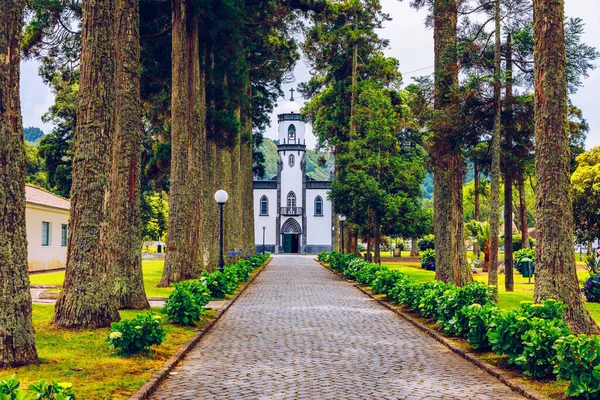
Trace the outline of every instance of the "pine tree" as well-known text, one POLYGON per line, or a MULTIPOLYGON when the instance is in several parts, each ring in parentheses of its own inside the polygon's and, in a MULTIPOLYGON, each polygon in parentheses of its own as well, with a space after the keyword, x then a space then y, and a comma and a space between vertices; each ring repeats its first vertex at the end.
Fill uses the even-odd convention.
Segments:
POLYGON ((62 327, 71 328, 92 328, 105 327, 120 319, 113 291, 113 275, 107 259, 110 186, 110 157, 114 134, 114 106, 116 99, 114 79, 115 73, 115 23, 114 4, 112 0, 99 0, 84 3, 82 31, 82 47, 80 73, 80 87, 73 161, 73 175, 67 261, 64 285, 56 304, 53 322, 62 327))
POLYGON ((28 273, 26 228, 25 219, 25 153, 21 115, 19 83, 20 71, 19 47, 23 22, 25 1, 20 0, 9 0, 4 2, 0 12, 0 59, 4 60, 0 64, 0 188, 0 265, 0 367, 25 365, 34 363, 38 361, 32 320, 32 305, 28 273))
POLYGON ((536 174, 537 183, 536 192, 536 212, 538 240, 536 247, 536 276, 534 292, 534 301, 540 302, 551 297, 567 304, 565 319, 575 333, 598 333, 598 328, 585 305, 578 283, 573 247, 573 219, 569 177, 570 167, 569 135, 567 131, 567 83, 564 26, 564 0, 534 0, 534 31, 535 45, 534 50, 535 110, 536 174))

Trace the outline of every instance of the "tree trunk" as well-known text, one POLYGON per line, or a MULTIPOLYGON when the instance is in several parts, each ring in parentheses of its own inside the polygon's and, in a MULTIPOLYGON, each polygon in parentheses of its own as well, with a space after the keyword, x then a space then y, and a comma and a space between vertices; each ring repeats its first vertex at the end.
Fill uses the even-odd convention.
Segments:
POLYGON ((120 309, 144 309, 150 307, 145 294, 142 270, 141 253, 142 242, 140 213, 141 195, 140 173, 141 169, 141 131, 139 9, 138 2, 131 0, 116 0, 116 80, 117 90, 115 120, 115 136, 112 150, 111 195, 109 202, 109 216, 108 249, 109 268, 114 274, 114 295, 120 309))
POLYGON ((492 156, 491 169, 490 206, 490 214, 489 218, 490 230, 490 262, 488 274, 488 285, 494 287, 497 294, 498 286, 499 232, 499 222, 500 214, 499 210, 500 174, 500 158, 501 144, 500 144, 502 128, 501 115, 502 111, 501 98, 501 57, 500 53, 501 49, 500 1, 501 0, 495 0, 495 39, 494 64, 495 64, 493 81, 494 91, 495 115, 494 131, 492 137, 491 152, 492 156))
POLYGON ((111 170, 110 160, 114 134, 114 105, 116 100, 115 67, 115 22, 114 4, 112 0, 98 0, 83 3, 82 42, 79 97, 74 145, 68 248, 64 285, 56 304, 53 322, 59 326, 67 328, 93 328, 105 327, 120 319, 117 300, 114 295, 113 284, 113 273, 109 267, 108 248, 110 200, 112 196, 108 177, 111 170))
POLYGON ((566 303, 565 319, 575 333, 598 333, 598 328, 586 307, 578 283, 573 245, 573 217, 570 190, 570 165, 569 134, 567 130, 567 91, 564 25, 564 0, 534 0, 534 56, 535 112, 536 172, 537 183, 536 192, 536 222, 537 228, 536 263, 536 275, 534 291, 534 300, 538 303, 550 297, 566 303))
MULTIPOLYGON (((475 207, 474 214, 474 220, 479 222, 480 218, 480 184, 479 167, 477 163, 478 162, 474 162, 474 209, 475 207)), ((478 255, 480 250, 479 245, 476 240, 473 244, 473 254, 478 255)))
POLYGON ((504 195, 504 232, 505 254, 504 258, 505 272, 505 288, 506 292, 510 292, 514 291, 513 263, 512 228, 513 220, 513 196, 512 191, 513 179, 512 147, 514 123, 513 114, 513 95, 512 91, 513 87, 512 76, 512 40, 510 32, 507 36, 506 87, 506 93, 505 100, 506 106, 505 149, 506 155, 503 159, 508 160, 505 164, 504 173, 505 190, 504 195))
POLYGON ((375 213, 374 224, 374 258, 373 262, 381 265, 381 248, 380 250, 381 244, 381 228, 380 217, 378 213, 375 213))
POLYGON ((529 239, 527 216, 527 210, 525 189, 523 172, 521 169, 519 172, 520 174, 518 179, 519 199, 519 215, 521 226, 522 248, 530 248, 529 239))
POLYGON ((413 257, 417 257, 419 256, 419 252, 418 245, 417 246, 418 239, 413 237, 412 239, 411 237, 411 249, 410 256, 413 257))
POLYGON ((456 33, 457 15, 457 0, 435 0, 433 12, 434 21, 435 63, 435 108, 439 113, 434 122, 433 146, 434 182, 434 222, 436 257, 436 278, 445 282, 451 282, 461 286, 473 279, 466 260, 466 251, 464 243, 464 229, 462 195, 462 185, 465 165, 457 144, 457 131, 453 114, 457 112, 453 90, 458 86, 458 62, 456 49, 457 37, 456 33))
POLYGON ((32 318, 32 304, 28 272, 26 227, 25 218, 25 188, 26 162, 21 115, 19 79, 20 75, 20 54, 19 47, 24 15, 25 2, 21 0, 7 0, 0 9, 0 57, 3 61, 0 65, 0 188, 0 265, 0 326, 0 367, 14 367, 38 362, 32 318))
POLYGON ((169 217, 165 265, 159 287, 167 287, 176 282, 197 277, 203 268, 202 249, 202 161, 205 156, 202 151, 205 138, 205 129, 206 123, 205 110, 204 80, 200 70, 199 37, 198 16, 191 15, 185 0, 172 0, 172 55, 171 142, 171 165, 169 217))

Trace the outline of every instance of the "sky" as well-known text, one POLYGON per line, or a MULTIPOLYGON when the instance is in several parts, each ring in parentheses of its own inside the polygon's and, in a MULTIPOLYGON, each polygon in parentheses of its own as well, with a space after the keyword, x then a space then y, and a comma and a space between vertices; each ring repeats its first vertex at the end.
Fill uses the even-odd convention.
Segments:
MULTIPOLYGON (((392 18, 378 34, 390 40, 390 48, 386 54, 398 59, 405 84, 410 84, 413 77, 429 74, 433 69, 433 31, 424 27, 425 11, 417 11, 409 7, 408 0, 401 2, 397 0, 382 0, 383 9, 392 18)), ((35 61, 22 62, 21 79, 21 94, 23 121, 25 127, 33 126, 41 128, 46 134, 52 129, 52 125, 41 121, 41 117, 53 103, 54 99, 51 92, 38 75, 38 66, 35 61)), ((586 147, 600 146, 600 68, 592 71, 577 93, 571 97, 575 105, 581 109, 590 126, 590 131, 587 136, 586 147)), ((596 0, 565 0, 565 12, 568 17, 581 17, 585 23, 585 32, 582 40, 586 43, 600 49, 600 2, 596 0)), ((282 98, 278 105, 281 106, 289 99, 289 89, 309 79, 309 71, 304 62, 300 61, 294 69, 295 82, 284 87, 286 98, 282 98)), ((272 114, 271 120, 275 121, 267 131, 265 136, 273 139, 277 138, 276 116, 278 112, 278 106, 272 114)), ((309 128, 306 136, 307 146, 314 149, 316 141, 309 128)), ((303 101, 296 92, 294 98, 302 105, 303 101)), ((596 60, 596 65, 600 66, 600 61, 596 60)))

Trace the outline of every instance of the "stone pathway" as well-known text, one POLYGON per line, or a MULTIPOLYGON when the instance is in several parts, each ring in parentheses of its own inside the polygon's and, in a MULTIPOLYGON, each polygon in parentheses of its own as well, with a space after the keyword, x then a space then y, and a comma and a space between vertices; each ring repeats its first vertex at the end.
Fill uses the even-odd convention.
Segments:
POLYGON ((158 399, 441 399, 515 399, 521 398, 500 382, 450 351, 357 290, 306 256, 276 256, 223 317, 161 385, 151 398, 158 399))

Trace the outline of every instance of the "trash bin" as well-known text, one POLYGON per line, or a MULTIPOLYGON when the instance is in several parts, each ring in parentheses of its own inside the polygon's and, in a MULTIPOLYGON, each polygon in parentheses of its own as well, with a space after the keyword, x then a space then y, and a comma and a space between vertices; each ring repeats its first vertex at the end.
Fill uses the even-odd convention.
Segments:
POLYGON ((530 278, 533 276, 534 272, 533 265, 533 261, 527 257, 521 259, 520 263, 522 276, 526 278, 530 278))
POLYGON ((395 247, 397 248, 394 248, 393 252, 393 256, 396 257, 400 257, 401 255, 401 249, 399 247, 395 247))

